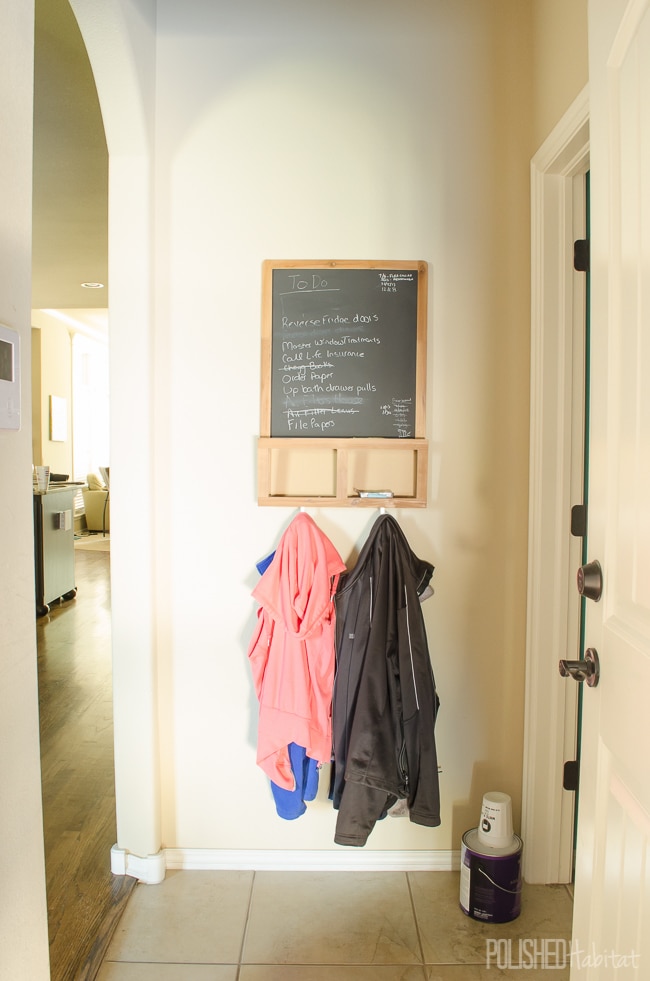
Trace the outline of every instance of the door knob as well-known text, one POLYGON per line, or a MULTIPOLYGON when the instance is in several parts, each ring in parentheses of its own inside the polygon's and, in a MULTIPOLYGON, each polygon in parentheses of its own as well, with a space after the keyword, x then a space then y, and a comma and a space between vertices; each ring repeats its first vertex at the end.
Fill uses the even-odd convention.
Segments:
POLYGON ((599 681, 600 673, 599 660, 597 652, 593 647, 586 650, 584 659, 578 660, 560 660, 559 665, 559 672, 562 677, 570 677, 579 682, 585 682, 590 687, 596 687, 599 681))
POLYGON ((597 602, 601 598, 603 585, 603 580, 602 569, 598 560, 594 560, 580 567, 577 573, 577 585, 580 595, 597 602))

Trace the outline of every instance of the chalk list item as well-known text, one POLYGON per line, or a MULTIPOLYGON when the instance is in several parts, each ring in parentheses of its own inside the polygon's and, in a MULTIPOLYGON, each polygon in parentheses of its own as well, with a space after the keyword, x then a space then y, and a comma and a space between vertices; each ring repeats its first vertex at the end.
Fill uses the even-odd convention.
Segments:
POLYGON ((422 333, 421 263, 395 263, 395 268, 362 263, 355 267, 334 263, 323 266, 287 266, 273 264, 270 283, 271 325, 270 352, 270 436, 275 437, 372 437, 410 439, 417 436, 418 382, 422 368, 418 369, 418 343, 422 333))

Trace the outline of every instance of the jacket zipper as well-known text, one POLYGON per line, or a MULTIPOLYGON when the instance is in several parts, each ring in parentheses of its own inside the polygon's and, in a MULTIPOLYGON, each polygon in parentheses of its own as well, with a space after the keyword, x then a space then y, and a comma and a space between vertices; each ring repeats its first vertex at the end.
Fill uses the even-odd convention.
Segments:
POLYGON ((406 749, 404 741, 402 741, 399 754, 398 761, 400 772, 402 776, 405 789, 408 797, 409 781, 409 777, 406 762, 406 749))

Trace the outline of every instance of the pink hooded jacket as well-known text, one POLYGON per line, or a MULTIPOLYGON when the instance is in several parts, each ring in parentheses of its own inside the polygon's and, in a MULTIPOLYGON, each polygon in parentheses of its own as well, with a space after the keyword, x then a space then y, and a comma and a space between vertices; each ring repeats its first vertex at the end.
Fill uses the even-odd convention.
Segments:
POLYGON ((345 571, 345 565, 330 540, 323 534, 309 515, 300 512, 282 535, 273 559, 252 594, 259 602, 257 626, 249 647, 248 655, 259 705, 257 763, 272 781, 282 788, 293 790, 295 785, 287 746, 293 742, 305 748, 309 757, 320 762, 330 762, 332 748, 331 707, 335 662, 335 619, 333 599, 340 574, 345 571))

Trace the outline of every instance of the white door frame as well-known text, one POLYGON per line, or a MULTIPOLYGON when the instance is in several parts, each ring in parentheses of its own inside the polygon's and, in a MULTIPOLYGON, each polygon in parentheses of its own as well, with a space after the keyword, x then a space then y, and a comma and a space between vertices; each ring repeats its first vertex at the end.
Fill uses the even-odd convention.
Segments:
POLYGON ((575 794, 562 790, 563 762, 575 758, 577 723, 577 685, 560 677, 558 667, 559 658, 578 658, 579 606, 575 577, 580 561, 580 539, 570 537, 570 506, 582 502, 582 488, 576 488, 576 472, 582 470, 582 433, 576 431, 577 404, 584 398, 582 331, 576 324, 584 315, 574 287, 573 252, 576 178, 586 173, 589 165, 589 99, 586 87, 542 146, 531 162, 531 367, 528 578, 524 750, 522 807, 523 873, 527 882, 548 883, 572 881, 575 794))

